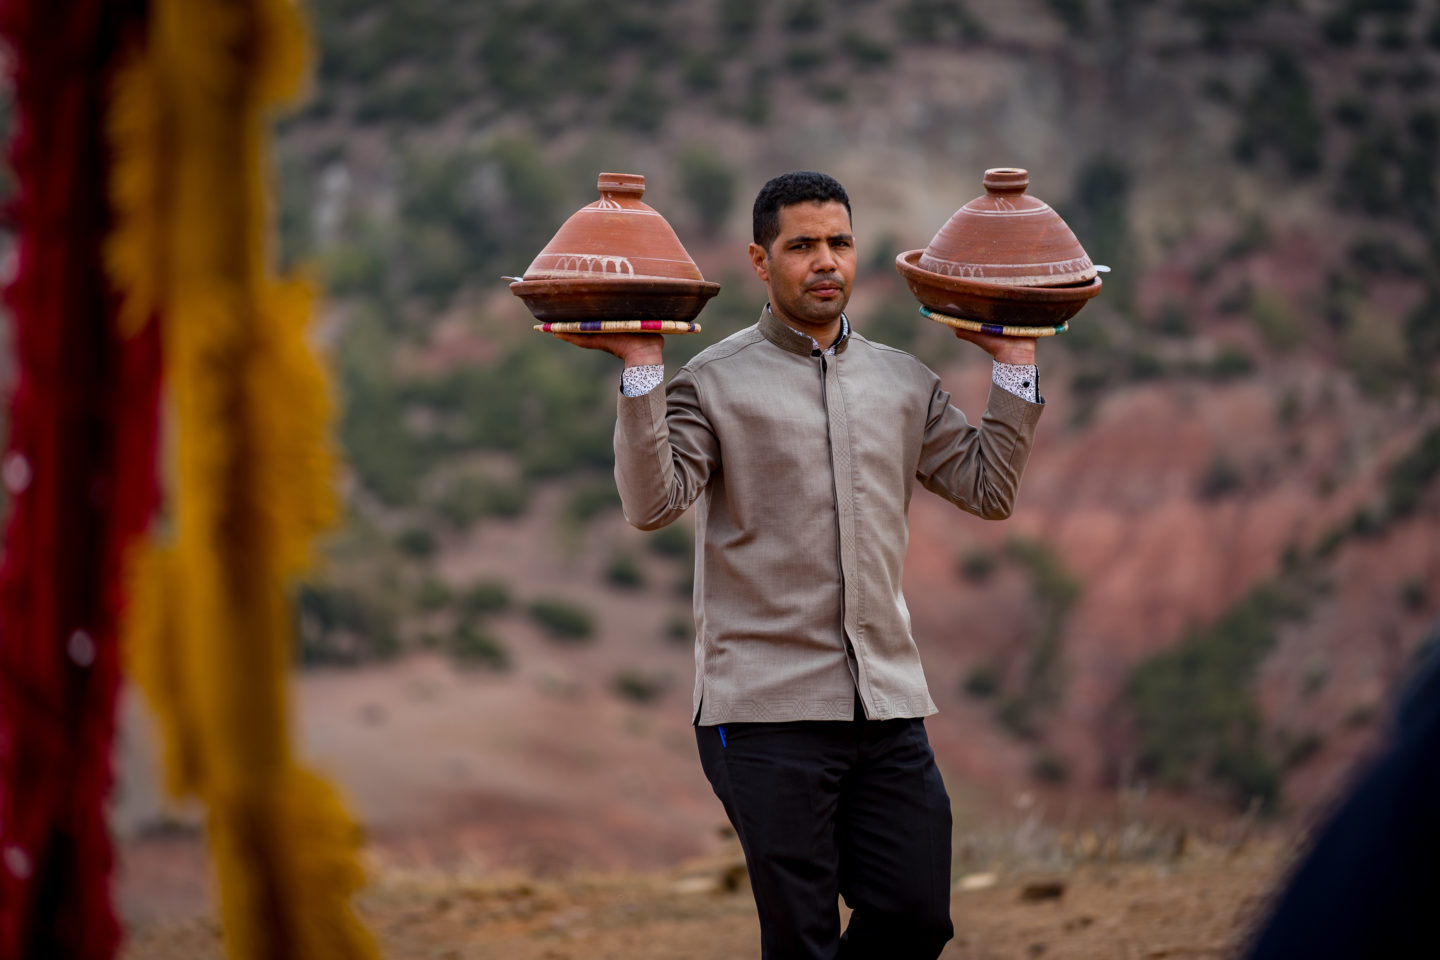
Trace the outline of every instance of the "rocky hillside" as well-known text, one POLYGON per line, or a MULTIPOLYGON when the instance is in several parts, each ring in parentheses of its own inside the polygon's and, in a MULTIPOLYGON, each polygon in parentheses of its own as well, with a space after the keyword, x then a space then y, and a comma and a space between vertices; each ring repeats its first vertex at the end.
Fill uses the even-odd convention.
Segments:
POLYGON ((1393 686, 1440 611, 1440 231, 1440 5, 1433 0, 730 0, 578 2, 571 0, 311 0, 319 60, 311 98, 279 122, 277 222, 287 262, 311 264, 330 291, 324 333, 337 361, 350 512, 321 577, 302 592, 302 660, 309 665, 382 660, 426 647, 541 696, 600 696, 683 719, 689 692, 689 533, 624 531, 609 477, 614 363, 535 336, 500 275, 520 273, 569 211, 590 200, 598 170, 644 172, 650 202, 667 215, 721 294, 703 313, 704 334, 670 341, 671 363, 753 319, 761 294, 744 261, 750 197, 767 176, 797 167, 828 170, 851 190, 863 264, 851 315, 867 334, 915 351, 939 370, 969 412, 983 406, 987 364, 920 317, 890 265, 897 251, 922 246, 993 165, 1020 165, 1110 273, 1104 293, 1040 353, 1047 412, 1017 514, 1005 524, 982 524, 922 495, 915 498, 907 589, 941 715, 931 727, 946 770, 1000 791, 1065 789, 1070 799, 1154 786, 1209 803, 1300 809, 1330 791, 1373 736, 1393 686))

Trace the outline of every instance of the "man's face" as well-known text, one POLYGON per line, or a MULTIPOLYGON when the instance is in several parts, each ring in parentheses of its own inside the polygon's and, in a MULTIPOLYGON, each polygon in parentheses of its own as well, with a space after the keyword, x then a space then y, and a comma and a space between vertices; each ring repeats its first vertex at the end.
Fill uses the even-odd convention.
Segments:
POLYGON ((781 207, 779 211, 779 233, 768 250, 753 243, 749 247, 753 268, 768 288, 772 313, 796 330, 812 334, 838 320, 848 301, 855 272, 856 258, 850 218, 844 205, 835 201, 807 202, 781 207))

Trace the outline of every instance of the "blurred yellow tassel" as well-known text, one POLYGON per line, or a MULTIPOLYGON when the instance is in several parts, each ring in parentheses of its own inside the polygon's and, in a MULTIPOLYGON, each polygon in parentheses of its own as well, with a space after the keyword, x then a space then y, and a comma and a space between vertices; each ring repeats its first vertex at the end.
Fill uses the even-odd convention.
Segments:
POLYGON ((112 182, 117 221, 106 261, 123 295, 126 328, 136 329, 154 315, 162 325, 174 468, 170 504, 170 542, 141 551, 132 561, 132 615, 126 631, 129 661, 157 716, 173 792, 198 796, 207 807, 229 956, 242 960, 345 960, 378 956, 348 902, 363 880, 356 859, 359 833, 330 786, 298 766, 290 750, 286 679, 291 659, 293 619, 286 596, 290 581, 309 564, 312 537, 334 518, 333 459, 327 440, 330 405, 324 373, 304 337, 313 298, 305 282, 275 280, 268 270, 264 167, 266 110, 298 88, 306 57, 305 35, 292 0, 151 0, 149 33, 118 79, 109 123, 117 160, 112 182))

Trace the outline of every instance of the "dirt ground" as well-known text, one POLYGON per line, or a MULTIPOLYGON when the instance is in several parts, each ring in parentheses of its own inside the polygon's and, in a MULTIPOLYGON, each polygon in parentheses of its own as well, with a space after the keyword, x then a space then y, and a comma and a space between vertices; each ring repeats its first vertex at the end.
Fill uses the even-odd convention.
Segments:
MULTIPOLYGON (((425 960, 724 960, 758 956, 758 927, 743 870, 733 857, 715 857, 666 872, 543 880, 513 877, 502 880, 399 871, 378 877, 359 899, 358 908, 386 957, 425 960)), ((1190 843, 1186 852, 1145 862, 1086 862, 1060 867, 1020 866, 958 874, 951 904, 957 935, 942 955, 947 960, 1154 960, 1161 958, 1230 958, 1262 913, 1285 858, 1278 842, 1261 842, 1232 846, 1190 843)), ((196 918, 133 924, 121 960, 220 960, 221 936, 212 919, 196 918)))

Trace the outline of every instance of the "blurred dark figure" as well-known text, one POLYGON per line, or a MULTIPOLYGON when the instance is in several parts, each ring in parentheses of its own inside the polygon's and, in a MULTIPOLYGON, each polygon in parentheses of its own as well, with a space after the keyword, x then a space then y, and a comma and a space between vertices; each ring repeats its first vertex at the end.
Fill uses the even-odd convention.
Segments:
POLYGON ((1436 623, 1426 641, 1424 659, 1401 699, 1387 744, 1321 830, 1244 957, 1249 960, 1433 960, 1440 957, 1440 921, 1433 912, 1440 897, 1440 623, 1436 623))

